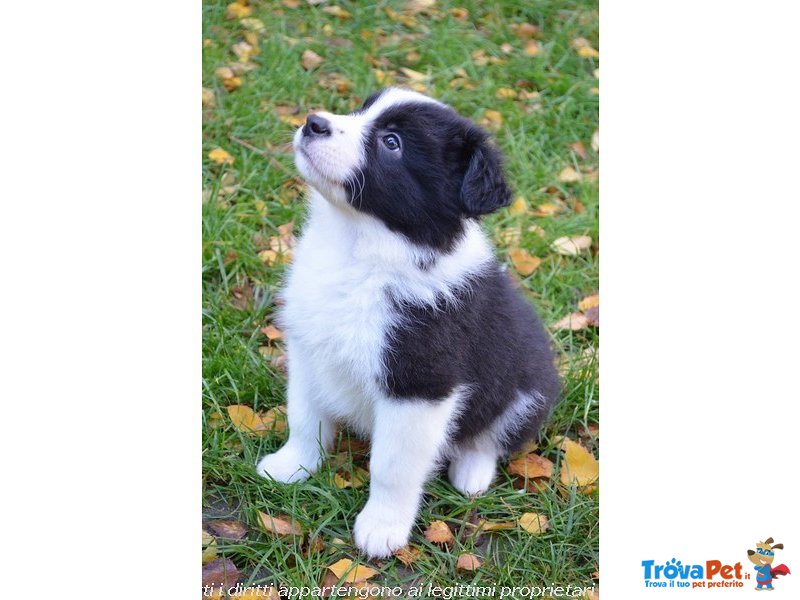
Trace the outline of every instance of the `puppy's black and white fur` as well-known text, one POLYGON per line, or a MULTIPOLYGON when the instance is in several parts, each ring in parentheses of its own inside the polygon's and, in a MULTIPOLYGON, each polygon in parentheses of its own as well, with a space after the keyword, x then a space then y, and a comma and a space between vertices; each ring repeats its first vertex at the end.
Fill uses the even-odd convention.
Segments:
POLYGON ((369 556, 384 557, 407 543, 419 506, 425 481, 439 464, 449 460, 449 481, 467 496, 484 492, 494 479, 497 459, 536 434, 558 395, 559 385, 547 334, 529 304, 517 293, 495 259, 477 218, 509 203, 511 193, 504 178, 500 156, 481 129, 444 104, 409 90, 390 88, 371 96, 360 110, 343 116, 322 112, 311 115, 294 137, 297 167, 310 185, 310 214, 297 247, 285 292, 281 320, 287 338, 289 440, 280 450, 259 460, 258 473, 284 483, 302 480, 315 471, 334 440, 335 424, 342 423, 371 439, 369 500, 355 521, 354 533, 357 546, 369 556))

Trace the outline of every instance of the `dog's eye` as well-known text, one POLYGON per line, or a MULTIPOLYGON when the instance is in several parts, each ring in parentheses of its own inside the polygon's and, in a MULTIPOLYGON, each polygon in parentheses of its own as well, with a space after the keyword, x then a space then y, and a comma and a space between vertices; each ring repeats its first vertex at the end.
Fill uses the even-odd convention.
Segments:
POLYGON ((382 140, 385 146, 389 149, 394 151, 400 149, 400 141, 399 137, 395 134, 390 134, 383 137, 382 140))

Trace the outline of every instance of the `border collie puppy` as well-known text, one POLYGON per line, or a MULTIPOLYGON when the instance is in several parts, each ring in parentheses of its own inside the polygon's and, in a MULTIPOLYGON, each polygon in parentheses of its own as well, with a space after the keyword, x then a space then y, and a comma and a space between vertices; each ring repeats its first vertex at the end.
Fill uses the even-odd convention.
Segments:
POLYGON ((449 480, 467 497, 485 492, 494 478, 498 459, 536 435, 560 392, 548 335, 533 310, 498 264, 478 218, 508 204, 511 194, 503 173, 500 156, 483 130, 438 101, 405 89, 390 88, 372 95, 358 111, 343 115, 312 113, 294 138, 296 165, 309 184, 309 215, 294 254, 280 317, 287 341, 289 439, 280 450, 261 459, 256 467, 260 475, 285 483, 303 480, 316 470, 334 441, 336 424, 342 423, 371 440, 369 499, 354 523, 355 544, 368 556, 384 557, 407 544, 427 479, 439 464, 449 463, 449 480))

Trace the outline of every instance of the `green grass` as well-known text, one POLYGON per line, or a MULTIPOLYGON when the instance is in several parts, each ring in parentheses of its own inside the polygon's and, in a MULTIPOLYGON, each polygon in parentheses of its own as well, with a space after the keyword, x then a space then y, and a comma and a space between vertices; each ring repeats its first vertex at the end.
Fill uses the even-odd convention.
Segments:
MULTIPOLYGON (((326 566, 342 558, 360 559, 351 539, 355 516, 366 501, 367 489, 339 489, 332 484, 334 468, 328 464, 305 484, 278 486, 256 476, 253 466, 257 458, 280 447, 284 433, 253 438, 236 430, 227 419, 226 405, 243 403, 259 411, 285 403, 285 377, 258 349, 269 344, 259 329, 270 321, 284 268, 264 264, 257 254, 281 224, 293 221, 298 232, 305 212, 288 146, 294 129, 276 116, 275 106, 292 105, 302 116, 314 107, 342 113, 351 110, 380 86, 369 57, 384 61, 383 72, 407 67, 429 75, 428 92, 479 122, 487 109, 498 110, 504 118, 495 140, 506 156, 509 181, 532 207, 564 197, 564 210, 555 216, 511 215, 506 209, 484 221, 495 242, 501 229, 520 226, 520 245, 543 259, 540 267, 521 283, 547 324, 577 309, 577 301, 597 289, 598 182, 591 175, 576 183, 560 183, 558 173, 568 165, 589 173, 597 169, 597 154, 590 149, 590 138, 597 128, 596 59, 580 57, 569 42, 583 36, 597 48, 597 13, 595 1, 437 2, 433 14, 418 14, 410 26, 392 20, 384 7, 400 10, 404 3, 341 2, 352 18, 341 20, 302 0, 295 9, 276 2, 252 2, 253 15, 265 24, 253 62, 256 68, 241 75, 242 86, 229 94, 214 71, 237 60, 230 48, 244 38, 240 21, 225 19, 226 3, 206 2, 203 9, 204 46, 203 57, 204 87, 214 91, 215 106, 203 108, 203 412, 203 517, 235 517, 249 526, 249 536, 237 542, 218 540, 220 555, 233 559, 248 584, 314 585, 323 581, 326 566), (258 511, 292 515, 307 532, 303 540, 272 537, 258 530, 258 511), (591 252, 574 258, 556 255, 548 245, 563 235, 590 235, 596 243, 591 252), (526 22, 539 26, 539 55, 528 56, 510 26, 526 22), (495 98, 498 88, 524 88, 540 92, 538 98, 519 101, 495 98), (339 72, 352 83, 343 93, 319 84, 320 75, 339 72), (325 59, 314 72, 301 69, 300 55, 311 48, 325 59), (235 157, 231 166, 214 165, 206 156, 219 146, 235 157), (481 49, 505 63, 477 66, 470 54, 481 49), (456 20, 448 10, 455 5, 470 10, 467 22, 456 20), (585 161, 573 153, 568 145, 581 140, 589 153, 585 161), (453 79, 465 72, 474 89, 448 86, 453 79), (323 550, 309 550, 308 541, 313 535, 322 538, 323 550), (243 289, 253 297, 244 305, 235 298, 243 289), (211 414, 223 414, 223 425, 212 427, 211 414), (514 48, 508 55, 499 47, 507 42, 514 48), (528 230, 533 224, 543 228, 543 235, 528 230)), ((411 542, 422 549, 421 559, 406 568, 397 558, 370 564, 381 572, 372 581, 386 585, 471 583, 477 585, 590 584, 598 563, 598 492, 585 494, 551 485, 538 494, 519 493, 503 469, 489 494, 473 501, 463 498, 440 476, 430 482, 411 542), (544 513, 550 520, 550 530, 536 537, 517 529, 477 535, 464 523, 481 518, 493 521, 513 520, 525 512, 544 513), (449 551, 426 542, 421 532, 435 518, 455 526, 457 542, 449 551), (473 552, 485 559, 482 567, 472 574, 455 571, 458 553, 473 552)), ((553 333, 564 371, 564 398, 545 429, 540 452, 558 464, 560 455, 552 438, 565 434, 575 439, 598 420, 597 363, 589 351, 598 345, 597 329, 553 333)), ((583 442, 596 454, 597 439, 584 437, 583 442)), ((507 262, 507 248, 498 243, 498 258, 507 262)))

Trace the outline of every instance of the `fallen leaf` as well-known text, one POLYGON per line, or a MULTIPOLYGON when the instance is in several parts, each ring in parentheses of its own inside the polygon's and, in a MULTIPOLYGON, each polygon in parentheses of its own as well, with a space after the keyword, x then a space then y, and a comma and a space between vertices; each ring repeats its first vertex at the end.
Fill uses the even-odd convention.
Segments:
POLYGON ((228 152, 221 148, 215 148, 208 153, 208 158, 216 164, 220 165, 229 164, 227 165, 233 164, 235 158, 228 153, 228 152))
POLYGON ((221 585, 226 589, 236 584, 239 580, 240 574, 236 566, 230 559, 224 558, 218 558, 202 566, 202 582, 203 586, 218 587, 221 585))
POLYGON ((597 152, 599 151, 599 130, 597 130, 592 134, 591 141, 591 146, 594 151, 597 152))
POLYGON ((518 196, 512 203, 509 207, 508 211, 510 215, 521 215, 526 213, 528 209, 527 202, 523 196, 518 196))
POLYGON ((490 531, 505 530, 514 529, 517 525, 514 521, 502 522, 488 522, 484 520, 480 520, 477 525, 473 526, 478 530, 484 532, 490 531))
POLYGON ((568 315, 551 325, 551 329, 558 330, 570 330, 575 331, 583 329, 589 326, 589 322, 584 314, 580 312, 576 312, 568 315))
POLYGON ((244 41, 234 44, 231 49, 238 59, 243 62, 247 62, 253 55, 257 53, 257 48, 254 46, 244 41))
POLYGON ((533 214, 534 216, 541 217, 549 217, 554 216, 562 212, 565 208, 563 202, 558 201, 556 202, 549 202, 543 203, 537 206, 533 214))
POLYGON ((578 443, 568 438, 562 438, 560 449, 564 452, 564 456, 561 462, 561 472, 560 476, 561 482, 567 485, 574 483, 580 486, 587 486, 595 482, 599 475, 599 463, 590 452, 578 443))
POLYGON ((456 21, 465 22, 469 19, 469 10, 465 8, 461 7, 455 7, 450 9, 450 13, 456 21))
POLYGON ((421 554, 421 550, 417 547, 413 547, 409 545, 399 549, 394 552, 394 556, 400 560, 405 566, 409 566, 411 564, 419 558, 421 554))
POLYGON ((242 81, 230 67, 220 67, 215 72, 216 76, 220 80, 227 91, 231 92, 233 91, 242 85, 242 81))
POLYGON ((377 575, 379 572, 364 565, 356 565, 353 569, 353 562, 349 559, 344 558, 327 567, 335 575, 340 579, 344 576, 343 583, 357 583, 365 581, 377 575))
POLYGON ((218 537, 236 540, 243 539, 247 533, 247 529, 240 521, 231 519, 232 520, 225 520, 211 521, 206 524, 206 527, 218 537))
POLYGON ((342 20, 350 19, 353 16, 348 11, 337 5, 327 6, 322 8, 322 11, 333 16, 342 20))
POLYGON ((512 53, 514 49, 512 45, 511 44, 506 42, 506 43, 501 44, 500 49, 504 54, 510 54, 512 53))
POLYGON ((520 527, 526 531, 534 535, 537 535, 546 531, 549 529, 549 521, 545 515, 534 513, 524 513, 520 518, 518 522, 520 527))
POLYGON ((551 461, 536 454, 527 454, 508 463, 508 472, 528 478, 537 478, 542 477, 551 478, 554 466, 551 461))
POLYGON ((399 70, 401 72, 411 81, 418 82, 426 81, 429 77, 425 74, 402 66, 399 70))
POLYGON ((525 43, 524 50, 525 54, 529 56, 536 56, 540 54, 542 47, 538 41, 532 40, 525 43))
POLYGON ((503 118, 501 113, 495 110, 489 109, 484 111, 484 117, 480 123, 487 127, 493 129, 498 129, 503 123, 503 118))
POLYGON ((301 64, 304 70, 312 70, 316 68, 323 62, 323 58, 312 50, 305 50, 301 57, 301 64))
POLYGON ((273 325, 271 324, 260 329, 261 333, 263 333, 270 340, 283 339, 283 332, 273 325))
POLYGON ((504 247, 517 246, 521 241, 522 232, 520 226, 512 226, 497 230, 496 235, 498 242, 498 244, 504 247))
POLYGON ((249 406, 243 405, 230 405, 226 408, 232 423, 238 430, 250 434, 262 435, 267 432, 274 431, 278 432, 285 429, 285 409, 281 406, 271 409, 263 413, 256 413, 249 406))
POLYGON ((578 171, 571 167, 566 167, 559 173, 558 178, 560 182, 570 183, 579 181, 582 179, 582 175, 578 171))
POLYGON ((569 237, 565 236, 557 239, 551 244, 551 248, 557 253, 562 255, 575 256, 590 248, 592 243, 592 238, 588 236, 575 236, 569 237))
POLYGON ((461 553, 457 560, 456 568, 465 571, 474 571, 481 567, 482 563, 478 556, 468 553, 461 553))
POLYGON ((589 325, 595 327, 599 327, 599 306, 595 306, 585 310, 584 315, 586 318, 589 325))
POLYGON ((455 541, 453 534, 445 522, 440 520, 435 520, 429 525, 424 534, 425 538, 432 543, 443 544, 449 544, 455 541))
POLYGON ((535 37, 539 31, 538 27, 530 23, 526 23, 519 24, 515 29, 516 35, 522 39, 529 39, 535 37))
POLYGON ((595 293, 585 297, 579 301, 578 306, 578 310, 585 311, 593 307, 599 306, 599 294, 595 293))
POLYGON ((590 41, 585 38, 580 37, 571 41, 570 44, 577 52, 580 57, 585 58, 595 58, 599 57, 599 52, 593 48, 590 41))
POLYGON ((570 149, 582 159, 585 160, 588 158, 588 154, 584 145, 582 141, 577 141, 569 145, 570 149))
POLYGON ((517 97, 517 93, 514 89, 506 87, 501 87, 495 92, 495 97, 499 99, 513 99, 517 97))
POLYGON ((259 19, 255 18, 244 18, 240 20, 240 25, 245 29, 252 32, 259 33, 265 31, 265 26, 263 22, 259 19))
POLYGON ((369 473, 367 470, 360 467, 354 467, 352 474, 345 472, 339 472, 334 475, 334 484, 336 487, 341 489, 348 488, 358 489, 364 486, 369 481, 369 473))
POLYGON ((217 557, 217 547, 216 540, 213 535, 204 530, 202 532, 202 564, 204 565, 217 557))
POLYGON ((236 1, 232 3, 227 6, 226 11, 226 18, 230 20, 239 18, 239 19, 251 16, 252 12, 252 8, 241 2, 236 1))
POLYGON ((263 512, 258 511, 259 516, 265 531, 279 537, 294 535, 302 535, 302 530, 298 524, 287 517, 285 518, 271 516, 263 512))
POLYGON ((406 12, 415 13, 427 11, 434 7, 436 3, 436 0, 408 0, 405 5, 404 9, 406 12))
POLYGON ((513 248, 508 251, 508 255, 514 267, 520 275, 527 276, 534 272, 541 264, 541 258, 531 255, 527 250, 519 248, 513 248))
POLYGON ((210 108, 214 107, 216 103, 216 98, 213 90, 206 88, 202 88, 202 106, 210 108))

